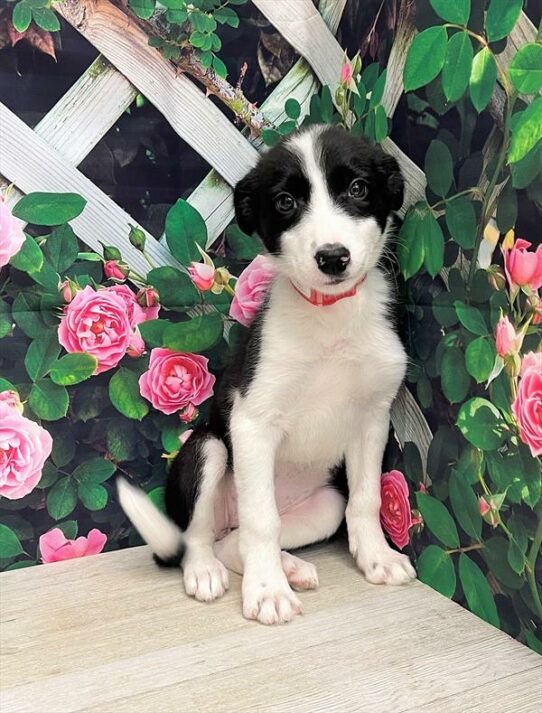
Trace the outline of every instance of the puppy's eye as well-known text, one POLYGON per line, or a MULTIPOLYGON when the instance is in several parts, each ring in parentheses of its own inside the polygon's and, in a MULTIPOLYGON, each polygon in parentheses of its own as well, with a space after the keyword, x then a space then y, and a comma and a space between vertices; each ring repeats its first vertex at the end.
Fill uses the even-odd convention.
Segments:
POLYGON ((366 183, 363 179, 356 179, 351 182, 348 191, 348 196, 352 198, 361 199, 365 198, 367 196, 368 190, 366 183))
POLYGON ((283 192, 279 194, 275 200, 275 207, 278 212, 284 215, 289 214, 295 210, 297 206, 297 202, 291 194, 283 192))

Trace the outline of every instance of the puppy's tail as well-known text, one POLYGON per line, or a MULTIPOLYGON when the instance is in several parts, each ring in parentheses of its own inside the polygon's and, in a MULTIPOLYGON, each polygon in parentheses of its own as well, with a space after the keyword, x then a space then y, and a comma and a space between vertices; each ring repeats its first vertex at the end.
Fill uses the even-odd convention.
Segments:
POLYGON ((160 564, 173 566, 179 564, 184 553, 185 547, 182 530, 155 506, 145 492, 127 482, 124 478, 118 477, 116 482, 119 501, 124 511, 145 542, 149 544, 155 556, 156 561, 160 564))

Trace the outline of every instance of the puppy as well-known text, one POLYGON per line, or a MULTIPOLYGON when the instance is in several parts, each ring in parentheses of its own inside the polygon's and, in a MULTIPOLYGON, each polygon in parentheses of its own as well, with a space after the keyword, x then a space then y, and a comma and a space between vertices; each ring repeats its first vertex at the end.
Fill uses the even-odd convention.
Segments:
POLYGON ((371 583, 404 584, 416 576, 408 558, 387 546, 379 519, 381 462, 388 435, 390 408, 405 374, 406 354, 387 317, 392 292, 379 266, 392 218, 403 202, 403 179, 396 161, 376 146, 337 127, 314 126, 290 136, 262 156, 254 169, 235 187, 234 198, 237 222, 244 232, 260 234, 277 272, 266 299, 218 388, 209 424, 196 428, 172 466, 166 486, 167 517, 158 512, 142 492, 119 480, 119 497, 124 510, 163 564, 182 563, 186 593, 206 602, 222 596, 228 586, 227 569, 242 573, 243 616, 268 624, 287 622, 303 610, 295 590, 315 588, 318 582, 314 566, 287 552, 331 537, 346 516, 350 550, 360 570, 371 583), (347 500, 337 486, 337 478, 346 470, 347 500))

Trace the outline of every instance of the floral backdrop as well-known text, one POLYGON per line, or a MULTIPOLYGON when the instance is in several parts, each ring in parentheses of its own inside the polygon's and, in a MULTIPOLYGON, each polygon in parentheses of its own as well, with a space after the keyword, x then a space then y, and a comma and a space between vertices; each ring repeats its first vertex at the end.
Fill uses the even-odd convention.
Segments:
MULTIPOLYGON (((487 109, 498 77, 496 59, 525 4, 499 1, 418 2, 418 32, 408 52, 404 74, 408 133, 425 136, 423 163, 427 177, 426 199, 409 208, 396 237, 394 253, 386 265, 397 284, 403 334, 411 358, 407 382, 433 432, 426 468, 415 443, 399 444, 391 432, 382 481, 382 525, 395 546, 413 556, 421 580, 542 653, 542 479, 541 475, 542 435, 542 249, 538 232, 541 197, 542 45, 539 41, 521 47, 500 79, 505 97, 503 124, 498 127, 487 109)), ((26 195, 11 209, 0 199, 0 563, 7 570, 99 553, 140 542, 117 504, 113 477, 118 471, 139 485, 161 508, 168 465, 189 437, 194 424, 206 419, 214 387, 242 332, 252 320, 274 275, 257 237, 245 235, 234 223, 210 250, 204 220, 184 198, 168 202, 161 221, 166 241, 180 267, 156 267, 146 255, 144 232, 126 225, 126 239, 148 259, 148 274, 136 274, 102 235, 103 254, 88 252, 70 225, 86 206, 80 195, 42 192, 26 195)), ((360 52, 346 56, 335 98, 326 86, 312 99, 307 116, 293 98, 285 103, 286 120, 279 126, 262 128, 262 139, 269 146, 307 122, 341 123, 350 131, 380 142, 395 129, 381 104, 387 74, 364 39, 360 52)), ((168 21, 184 29, 156 46, 169 53, 186 38, 186 22, 202 26, 188 37, 216 70, 223 71, 213 28, 202 25, 197 1, 183 14, 168 1, 168 21)), ((11 25, 25 33, 20 15, 32 2, 13 4, 11 25)), ((284 70, 277 59, 271 68, 261 60, 271 84, 284 70)), ((155 4, 140 3, 133 10, 153 14, 155 4)))

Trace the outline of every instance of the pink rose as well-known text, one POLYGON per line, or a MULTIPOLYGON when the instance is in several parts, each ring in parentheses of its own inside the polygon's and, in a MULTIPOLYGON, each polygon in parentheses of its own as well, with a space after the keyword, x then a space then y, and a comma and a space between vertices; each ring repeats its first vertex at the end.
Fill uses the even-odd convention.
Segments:
POLYGON ((499 356, 503 358, 509 355, 517 353, 521 347, 523 339, 522 336, 517 334, 512 324, 506 315, 500 319, 496 327, 496 349, 499 356))
POLYGON ((96 290, 87 285, 83 290, 79 291, 71 302, 64 309, 64 313, 58 332, 59 343, 69 352, 88 352, 97 358, 98 364, 95 374, 98 374, 116 366, 124 356, 132 339, 133 329, 124 300, 112 292, 112 288, 96 290))
POLYGON ((169 415, 192 405, 197 407, 212 395, 215 378, 208 370, 208 359, 200 355, 176 352, 165 348, 154 348, 151 352, 148 371, 142 374, 139 381, 141 395, 152 403, 153 407, 169 415))
POLYGON ((209 265, 202 263, 192 262, 188 270, 191 279, 196 287, 202 291, 206 291, 210 290, 214 283, 215 271, 214 265, 209 265))
POLYGON ((404 476, 400 471, 394 470, 382 475, 381 484, 381 505, 380 516, 382 527, 396 546, 402 549, 409 543, 409 530, 412 525, 412 520, 408 486, 404 476))
POLYGON ((542 455, 542 353, 531 352, 524 356, 521 367, 521 377, 519 381, 516 398, 512 404, 512 410, 517 421, 522 442, 529 446, 533 458, 542 455))
POLYGON ((39 547, 41 554, 42 563, 48 563, 97 554, 102 551, 107 540, 107 536, 97 529, 93 529, 89 532, 87 537, 81 536, 74 540, 67 539, 61 529, 55 528, 39 537, 39 547))
POLYGON ((230 316, 245 326, 249 325, 257 313, 267 292, 275 273, 273 261, 268 256, 258 255, 245 269, 240 275, 235 288, 235 293, 230 308, 230 316))
POLYGON ((4 197, 0 196, 0 267, 7 265, 10 259, 20 251, 25 240, 25 235, 20 223, 12 214, 10 210, 4 201, 4 197))
POLYGON ((135 327, 142 322, 158 318, 160 307, 157 301, 147 307, 142 306, 137 300, 137 297, 127 284, 122 285, 114 285, 104 289, 105 290, 120 297, 125 303, 131 326, 135 327))
POLYGON ((16 407, 0 400, 0 495, 12 500, 22 498, 34 489, 41 478, 43 466, 52 449, 52 439, 49 433, 38 424, 22 416, 16 407))
POLYGON ((542 245, 539 245, 535 252, 528 252, 527 249, 531 247, 531 243, 522 239, 517 239, 511 249, 507 249, 503 250, 505 270, 507 277, 512 288, 519 286, 524 286, 528 285, 532 290, 536 290, 542 286, 542 245))
POLYGON ((0 402, 4 403, 8 406, 17 410, 21 415, 23 412, 23 406, 20 400, 19 394, 13 390, 6 390, 0 393, 0 402))
POLYGON ((129 274, 129 268, 117 260, 109 260, 104 263, 104 273, 107 279, 110 279, 117 282, 124 282, 129 274))

